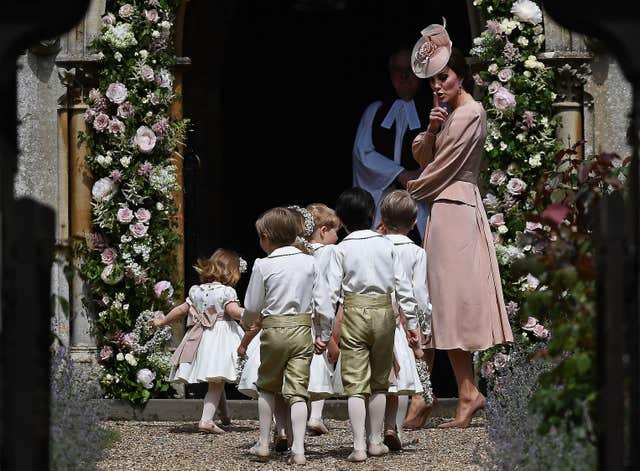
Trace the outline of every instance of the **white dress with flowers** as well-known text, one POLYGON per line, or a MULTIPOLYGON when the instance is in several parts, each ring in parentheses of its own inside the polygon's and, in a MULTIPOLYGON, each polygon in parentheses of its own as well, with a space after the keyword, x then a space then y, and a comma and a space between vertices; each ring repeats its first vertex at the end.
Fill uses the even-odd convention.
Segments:
MULTIPOLYGON (((224 381, 234 383, 238 381, 237 366, 237 349, 244 334, 238 323, 233 320, 218 320, 211 328, 205 329, 192 363, 182 363, 177 367, 172 368, 169 381, 185 383, 212 382, 220 382, 224 381)), ((223 313, 226 305, 230 302, 239 302, 235 289, 216 282, 197 285, 190 288, 186 302, 200 312, 204 312, 208 308, 212 308, 219 313, 223 313)))
POLYGON ((238 386, 238 391, 245 395, 255 399, 258 399, 258 391, 255 384, 258 378, 258 370, 260 366, 260 343, 261 331, 250 342, 247 348, 246 354, 247 358, 238 386))

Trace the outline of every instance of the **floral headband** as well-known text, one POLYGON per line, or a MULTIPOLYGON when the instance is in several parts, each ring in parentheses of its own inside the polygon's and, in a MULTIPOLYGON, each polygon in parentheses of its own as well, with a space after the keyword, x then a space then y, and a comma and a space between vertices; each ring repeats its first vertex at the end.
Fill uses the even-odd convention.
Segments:
POLYGON ((239 257, 239 269, 240 273, 244 273, 247 271, 248 265, 246 261, 241 257, 239 257))
POLYGON ((294 210, 302 214, 304 218, 304 227, 303 234, 306 238, 312 235, 314 231, 315 225, 314 219, 312 215, 308 210, 297 205, 291 205, 286 208, 294 210))

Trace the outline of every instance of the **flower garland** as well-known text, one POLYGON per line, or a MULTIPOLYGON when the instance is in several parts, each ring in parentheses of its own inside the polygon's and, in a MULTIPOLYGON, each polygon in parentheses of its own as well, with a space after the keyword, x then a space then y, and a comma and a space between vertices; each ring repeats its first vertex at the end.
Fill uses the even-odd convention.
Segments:
POLYGON ((169 354, 164 347, 171 333, 168 328, 152 332, 146 321, 170 307, 176 270, 175 250, 180 240, 175 219, 177 209, 172 194, 179 190, 173 162, 177 147, 184 139, 187 120, 174 120, 167 112, 175 98, 171 68, 177 61, 172 49, 173 20, 179 3, 174 0, 149 0, 130 3, 120 0, 109 0, 99 34, 91 44, 99 59, 99 86, 89 92, 85 120, 92 130, 81 136, 91 150, 87 162, 95 180, 92 190, 92 231, 77 247, 83 261, 80 270, 89 288, 89 301, 99 314, 91 326, 99 346, 100 380, 105 397, 126 399, 134 403, 143 403, 150 397, 169 390, 166 378, 170 368, 169 354))
MULTIPOLYGON (((532 253, 537 253, 543 248, 535 244, 534 232, 538 230, 549 232, 550 228, 529 217, 536 199, 535 184, 543 174, 553 168, 557 143, 555 137, 556 124, 552 105, 557 95, 553 92, 553 71, 535 58, 544 46, 542 11, 532 0, 474 0, 473 3, 486 23, 486 29, 475 39, 471 54, 485 64, 486 69, 473 76, 482 94, 482 101, 488 117, 485 157, 489 167, 480 180, 487 182, 488 190, 483 200, 492 230, 502 278, 506 305, 517 345, 535 350, 541 348, 550 335, 547 329, 535 319, 519 319, 518 313, 526 293, 544 288, 533 275, 520 276, 512 267, 513 262, 532 253)), ((509 365, 509 349, 505 346, 499 346, 476 355, 483 376, 490 380, 495 372, 509 365)))

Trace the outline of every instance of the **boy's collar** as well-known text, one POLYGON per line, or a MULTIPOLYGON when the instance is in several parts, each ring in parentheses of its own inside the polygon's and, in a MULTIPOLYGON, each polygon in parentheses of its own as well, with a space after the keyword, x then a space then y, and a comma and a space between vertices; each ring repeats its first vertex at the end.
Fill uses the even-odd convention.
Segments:
POLYGON ((300 253, 302 253, 299 249, 293 246, 283 246, 273 250, 267 257, 267 258, 271 258, 283 256, 292 255, 300 253))
POLYGON ((365 229, 363 230, 357 230, 349 233, 343 240, 366 239, 376 237, 383 237, 382 235, 370 229, 365 229))

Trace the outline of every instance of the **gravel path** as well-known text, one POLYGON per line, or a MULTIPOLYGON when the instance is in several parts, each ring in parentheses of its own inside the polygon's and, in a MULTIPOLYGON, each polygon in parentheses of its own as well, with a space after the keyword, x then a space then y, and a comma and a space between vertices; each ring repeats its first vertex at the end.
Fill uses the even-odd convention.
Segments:
MULTIPOLYGON (((286 463, 286 454, 273 453, 269 463, 261 463, 247 453, 248 448, 255 443, 258 435, 258 421, 240 420, 225 428, 227 433, 220 435, 203 434, 198 432, 195 422, 105 422, 105 426, 119 433, 121 437, 106 452, 104 458, 98 465, 99 470, 241 470, 273 470, 296 469, 286 463)), ((351 435, 348 421, 326 420, 330 433, 324 436, 306 436, 307 464, 303 469, 314 470, 457 470, 478 470, 483 468, 475 463, 476 450, 482 450, 486 443, 484 418, 475 418, 468 429, 439 429, 435 426, 444 420, 433 417, 423 430, 406 432, 405 441, 408 442, 403 451, 378 458, 370 458, 363 464, 356 464, 346 461, 350 448, 351 435)))

